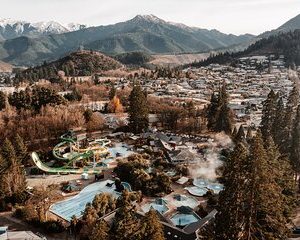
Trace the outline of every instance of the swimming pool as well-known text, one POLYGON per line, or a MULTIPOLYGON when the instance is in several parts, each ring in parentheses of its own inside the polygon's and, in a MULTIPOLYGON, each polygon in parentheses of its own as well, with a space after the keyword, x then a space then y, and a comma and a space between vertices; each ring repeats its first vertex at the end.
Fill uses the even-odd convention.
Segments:
POLYGON ((167 205, 167 202, 163 199, 156 199, 156 200, 150 203, 146 204, 142 206, 142 210, 146 213, 150 211, 150 209, 154 209, 160 213, 162 214, 166 213, 169 209, 166 205, 167 205))
MULTIPOLYGON (((78 219, 82 216, 82 212, 84 211, 86 204, 92 202, 95 196, 96 195, 102 193, 107 193, 112 194, 113 197, 117 198, 122 194, 115 191, 115 186, 114 181, 110 180, 105 180, 107 181, 97 182, 89 185, 83 189, 80 193, 75 196, 60 202, 58 202, 52 205, 49 210, 53 213, 68 221, 75 215, 78 219)), ((122 183, 123 186, 130 191, 130 188, 128 189, 129 183, 122 183)))
POLYGON ((108 150, 110 153, 110 157, 107 158, 102 161, 107 164, 110 163, 116 159, 114 158, 121 157, 127 157, 132 154, 135 153, 129 150, 129 146, 125 144, 120 143, 116 143, 114 147, 108 149, 108 150))
POLYGON ((172 223, 176 226, 184 227, 185 226, 198 221, 201 219, 195 214, 191 213, 192 214, 177 213, 170 218, 170 219, 172 223))
POLYGON ((202 188, 197 186, 194 186, 190 187, 186 187, 185 189, 192 195, 196 196, 201 197, 207 193, 208 191, 208 189, 206 188, 202 188))
MULTIPOLYGON (((223 190, 224 188, 225 187, 221 184, 216 182, 214 182, 204 179, 194 179, 193 181, 193 185, 201 189, 198 190, 199 192, 199 193, 204 189, 208 189, 214 191, 214 193, 219 194, 219 192, 223 190)), ((190 189, 194 192, 197 192, 197 188, 192 188, 190 189)))

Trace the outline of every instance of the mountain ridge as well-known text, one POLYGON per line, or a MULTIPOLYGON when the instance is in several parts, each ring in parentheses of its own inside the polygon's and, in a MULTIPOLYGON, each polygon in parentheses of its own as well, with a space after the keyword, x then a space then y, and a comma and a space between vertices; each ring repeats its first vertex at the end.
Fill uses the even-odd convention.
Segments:
POLYGON ((237 44, 251 39, 255 36, 249 35, 242 35, 238 36, 231 34, 225 34, 218 31, 191 27, 176 26, 153 15, 139 15, 127 21, 109 25, 103 26, 85 28, 77 31, 49 35, 36 38, 21 39, 15 38, 0 43, 0 60, 19 65, 33 65, 40 64, 44 61, 54 60, 61 57, 70 52, 74 51, 83 46, 84 48, 102 52, 110 55, 130 52, 143 51, 149 54, 182 53, 193 53, 204 52, 237 44))
POLYGON ((20 20, 15 20, 2 18, 0 21, 0 40, 6 40, 13 39, 19 37, 25 36, 32 37, 39 37, 45 35, 54 34, 58 34, 72 31, 76 31, 82 29, 87 26, 83 24, 71 23, 65 25, 55 21, 42 21, 33 23, 28 21, 20 20))

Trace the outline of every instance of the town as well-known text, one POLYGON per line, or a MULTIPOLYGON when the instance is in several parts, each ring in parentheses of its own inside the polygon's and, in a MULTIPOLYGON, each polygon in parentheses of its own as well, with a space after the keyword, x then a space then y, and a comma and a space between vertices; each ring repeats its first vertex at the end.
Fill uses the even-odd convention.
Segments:
POLYGON ((75 0, 67 5, 65 1, 44 1, 39 3, 29 0, 25 3, 12 1, 3 4, 3 17, 18 16, 28 20, 0 19, 0 240, 210 240, 300 240, 300 209, 299 204, 300 176, 300 15, 290 18, 300 5, 293 0, 286 5, 267 0, 263 3, 244 1, 238 4, 219 1, 204 1, 185 4, 178 0, 164 0, 159 3, 127 1, 121 4, 115 0, 101 4, 95 0, 86 0, 85 4, 75 0), (152 14, 136 15, 136 11, 147 12, 151 10, 162 15, 167 21, 152 14))

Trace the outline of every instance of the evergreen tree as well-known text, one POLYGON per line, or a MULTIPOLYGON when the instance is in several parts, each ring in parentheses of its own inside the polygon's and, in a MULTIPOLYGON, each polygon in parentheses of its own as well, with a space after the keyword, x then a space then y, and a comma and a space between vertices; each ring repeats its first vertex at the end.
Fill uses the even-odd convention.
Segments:
POLYGON ((1 153, 3 160, 2 159, 3 164, 2 169, 3 169, 1 174, 2 176, 2 183, 0 188, 1 188, 0 192, 5 194, 7 196, 12 196, 13 194, 17 194, 22 192, 25 190, 26 186, 26 181, 25 177, 24 170, 18 160, 13 146, 11 142, 7 139, 5 139, 1 149, 1 153))
POLYGON ((218 117, 218 107, 219 109, 218 101, 218 97, 214 94, 216 93, 212 93, 209 108, 208 106, 207 117, 208 121, 207 124, 207 128, 211 130, 214 130, 216 124, 216 120, 218 117))
POLYGON ((233 115, 231 110, 228 105, 229 101, 228 99, 229 97, 226 88, 226 86, 225 81, 219 91, 218 97, 216 97, 214 93, 212 94, 211 99, 211 103, 209 106, 207 116, 208 120, 208 124, 207 125, 208 129, 218 132, 222 132, 223 131, 228 134, 231 134, 233 129, 233 115))
POLYGON ((236 141, 234 142, 245 142, 246 140, 245 131, 243 125, 240 125, 239 129, 236 135, 234 140, 236 141))
POLYGON ((279 148, 282 149, 285 144, 287 144, 287 139, 283 139, 285 126, 284 111, 284 105, 282 97, 280 97, 277 102, 275 116, 275 118, 273 122, 272 131, 272 136, 274 141, 279 148))
POLYGON ((231 135, 233 139, 234 138, 237 136, 238 131, 236 127, 236 125, 233 130, 231 135))
POLYGON ((147 104, 147 99, 145 95, 142 90, 141 86, 138 84, 134 84, 134 85, 129 97, 129 107, 128 111, 129 115, 129 126, 132 132, 137 133, 139 133, 147 129, 149 124, 149 115, 148 117, 149 112, 147 104))
POLYGON ((109 94, 109 100, 112 100, 116 95, 116 90, 113 83, 112 82, 111 87, 109 94))
POLYGON ((246 182, 245 181, 245 164, 247 160, 248 154, 246 147, 242 143, 238 143, 233 151, 230 155, 229 159, 225 163, 223 176, 224 180, 224 191, 221 192, 219 198, 218 206, 217 208, 218 212, 216 216, 216 223, 215 240, 221 239, 226 240, 241 239, 240 236, 242 235, 244 218, 245 218, 244 206, 247 199, 245 197, 246 182))
POLYGON ((137 218, 136 213, 135 206, 130 202, 128 192, 124 191, 121 197, 121 207, 119 207, 115 215, 114 221, 111 230, 112 239, 115 240, 140 240, 142 235, 141 234, 141 224, 139 219, 137 218))
POLYGON ((157 215, 156 210, 150 209, 150 210, 145 216, 142 223, 142 235, 143 235, 142 239, 145 240, 165 240, 164 236, 163 227, 161 223, 160 224, 159 219, 157 215))
POLYGON ((297 109, 299 102, 299 91, 297 85, 295 84, 291 92, 290 92, 286 106, 285 112, 284 123, 285 129, 284 127, 284 132, 282 138, 283 140, 284 138, 285 143, 282 148, 283 153, 287 154, 288 156, 290 153, 291 135, 292 133, 293 123, 296 116, 297 109))
POLYGON ((75 240, 76 240, 77 235, 78 231, 78 226, 79 220, 74 214, 71 218, 70 224, 70 228, 72 233, 74 236, 75 240))
POLYGON ((261 123, 261 127, 260 127, 263 138, 264 139, 268 139, 268 137, 271 137, 273 132, 273 127, 276 115, 277 97, 277 96, 273 90, 271 90, 267 98, 263 103, 262 118, 261 123))
POLYGON ((4 108, 5 110, 6 104, 6 96, 4 92, 0 91, 0 110, 1 112, 4 108))
POLYGON ((246 135, 246 139, 248 143, 252 140, 253 136, 252 130, 251 127, 248 127, 246 135))
POLYGON ((297 109, 297 111, 296 118, 295 118, 292 130, 290 146, 290 160, 294 170, 296 174, 299 173, 300 169, 300 104, 297 109))
POLYGON ((103 220, 99 220, 95 225, 92 230, 91 234, 89 238, 89 240, 110 240, 109 231, 109 227, 107 223, 103 220))
POLYGON ((82 228, 80 231, 80 239, 89 239, 91 231, 95 225, 98 218, 98 216, 97 212, 93 207, 91 204, 87 204, 81 220, 82 222, 83 227, 82 228))
POLYGON ((246 218, 245 219, 244 233, 246 239, 285 239, 287 235, 286 219, 283 214, 284 198, 282 194, 282 189, 277 182, 278 169, 273 169, 273 164, 269 163, 275 159, 269 158, 267 152, 264 147, 262 137, 259 131, 251 143, 248 164, 246 165, 247 169, 248 186, 246 190, 247 202, 245 214, 246 218))
POLYGON ((26 165, 28 163, 29 157, 27 147, 24 142, 22 138, 21 138, 19 134, 17 134, 15 138, 15 150, 17 158, 20 164, 26 165))
POLYGON ((288 222, 291 214, 291 210, 295 207, 295 184, 293 171, 289 159, 281 154, 278 147, 275 144, 272 138, 270 138, 265 142, 270 168, 273 169, 272 174, 276 182, 282 190, 283 202, 284 200, 283 209, 283 215, 288 222))

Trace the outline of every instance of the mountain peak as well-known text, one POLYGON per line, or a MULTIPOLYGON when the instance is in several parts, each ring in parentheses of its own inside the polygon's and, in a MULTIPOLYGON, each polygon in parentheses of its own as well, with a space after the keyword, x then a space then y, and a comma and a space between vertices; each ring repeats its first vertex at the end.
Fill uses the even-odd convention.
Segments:
POLYGON ((131 20, 138 21, 144 21, 158 23, 165 23, 165 21, 152 14, 148 14, 150 15, 138 15, 134 18, 131 20))

